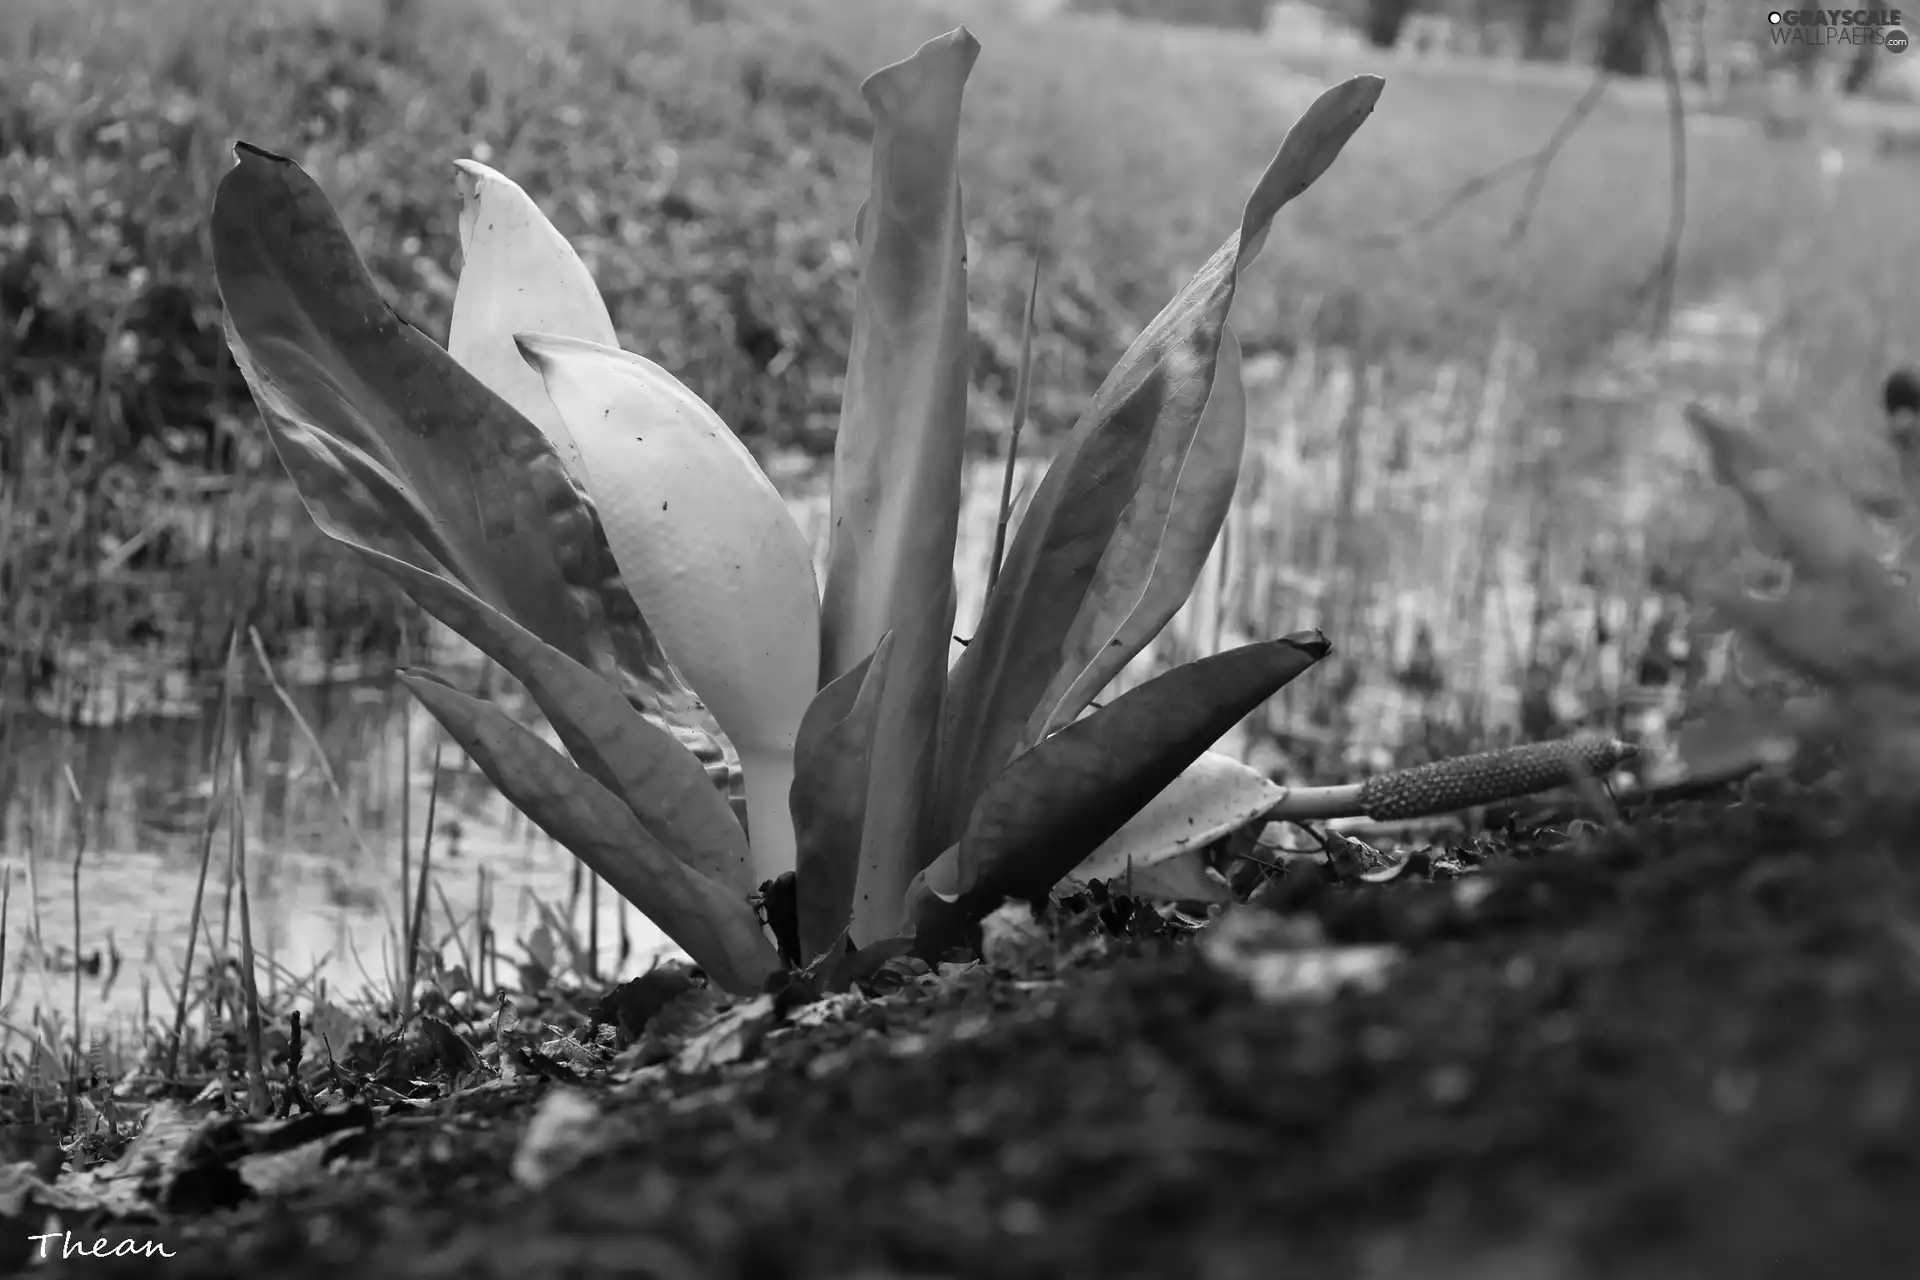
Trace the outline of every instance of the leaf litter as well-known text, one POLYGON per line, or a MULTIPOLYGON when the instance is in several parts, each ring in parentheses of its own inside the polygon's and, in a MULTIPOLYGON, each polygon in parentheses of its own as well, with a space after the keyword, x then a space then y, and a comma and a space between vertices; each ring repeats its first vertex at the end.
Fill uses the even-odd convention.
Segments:
MULTIPOLYGON (((1835 792, 1761 778, 1615 826, 1575 821, 1435 833, 1411 844, 1343 833, 1323 849, 1282 850, 1244 834, 1202 854, 1237 890, 1233 906, 1159 902, 1098 880, 1045 904, 1004 907, 981 924, 977 961, 889 955, 851 982, 827 960, 758 997, 726 998, 689 967, 665 964, 605 993, 509 999, 309 1066, 316 1114, 260 1123, 166 1102, 117 1164, 53 1180, 12 1165, 0 1205, 18 1225, 165 1239, 195 1275, 332 1274, 355 1267, 405 1275, 1130 1276, 1265 1274, 1277 1255, 1316 1275, 1353 1275, 1389 1241, 1415 1276, 1529 1247, 1548 1251, 1564 1277, 1879 1275, 1871 1259, 1920 1247, 1909 1206, 1920 1189, 1919 1004, 1910 940, 1920 934, 1920 902, 1885 854, 1908 841, 1906 828, 1849 825, 1835 792)), ((132 1260, 88 1260, 85 1275, 133 1273, 132 1260)))

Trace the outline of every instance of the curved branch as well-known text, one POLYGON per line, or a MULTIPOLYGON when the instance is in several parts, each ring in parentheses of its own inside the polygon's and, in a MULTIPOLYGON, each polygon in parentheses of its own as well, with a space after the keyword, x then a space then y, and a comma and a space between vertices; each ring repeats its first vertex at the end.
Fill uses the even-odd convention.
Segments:
POLYGON ((1684 98, 1670 30, 1659 3, 1648 4, 1648 20, 1652 23, 1656 46, 1660 53, 1668 107, 1670 150, 1670 206, 1668 230, 1661 257, 1639 293, 1654 293, 1654 316, 1652 330, 1655 337, 1663 336, 1671 319, 1686 218, 1687 159, 1684 98))
POLYGON ((1597 73, 1587 89, 1558 124, 1546 143, 1533 152, 1513 159, 1462 182, 1432 208, 1397 228, 1370 233, 1345 241, 1357 247, 1381 247, 1433 229, 1474 198, 1524 174, 1528 176, 1527 191, 1508 237, 1511 244, 1523 238, 1543 193, 1550 168, 1567 142, 1597 107, 1613 76, 1604 70, 1597 73))

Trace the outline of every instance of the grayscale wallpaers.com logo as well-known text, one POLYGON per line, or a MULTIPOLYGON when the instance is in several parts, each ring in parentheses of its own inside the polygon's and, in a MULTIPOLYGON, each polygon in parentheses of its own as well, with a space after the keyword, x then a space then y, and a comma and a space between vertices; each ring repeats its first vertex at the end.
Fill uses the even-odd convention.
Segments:
POLYGON ((1901 28, 1902 10, 1795 10, 1773 11, 1767 14, 1774 45, 1881 44, 1891 53, 1903 52, 1908 46, 1908 36, 1901 28))

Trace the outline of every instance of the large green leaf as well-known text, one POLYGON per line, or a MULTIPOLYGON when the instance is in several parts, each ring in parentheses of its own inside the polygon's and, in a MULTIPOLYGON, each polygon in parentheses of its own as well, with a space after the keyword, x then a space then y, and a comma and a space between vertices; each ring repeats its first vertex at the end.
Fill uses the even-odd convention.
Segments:
POLYGON ((796 884, 802 962, 808 962, 847 932, 861 866, 864 824, 870 786, 874 729, 891 658, 892 638, 889 632, 872 655, 819 691, 800 724, 790 804, 796 839, 796 884))
POLYGON ((1149 477, 1123 517, 1067 641, 1067 655, 1029 724, 1027 740, 1031 742, 1076 719, 1118 672, 1153 640, 1185 603, 1210 554, 1233 501, 1245 446, 1247 401, 1241 377, 1239 343, 1230 325, 1223 327, 1221 349, 1211 393, 1183 458, 1164 450, 1148 461, 1149 477), (1171 484, 1163 478, 1169 471, 1178 471, 1171 484))
POLYGON ((455 583, 375 550, 355 547, 363 559, 395 581, 422 608, 468 640, 522 682, 581 769, 623 801, 660 844, 686 864, 745 898, 754 886, 746 835, 725 799, 713 785, 702 763, 670 732, 648 721, 624 699, 610 696, 610 687, 579 663, 543 641, 455 583))
POLYGON ((781 964, 750 904, 743 898, 684 864, 659 844, 617 797, 495 706, 465 694, 425 671, 402 672, 402 682, 446 729, 501 793, 533 822, 578 857, 689 954, 717 985, 737 994, 757 993, 781 964))
POLYGON ((211 223, 215 275, 227 312, 229 344, 302 500, 324 534, 448 574, 548 643, 616 683, 646 705, 679 711, 689 704, 617 573, 596 515, 541 432, 388 306, 320 188, 295 162, 242 143, 215 194, 211 223), (369 493, 355 475, 376 467, 391 484, 369 493))
POLYGON ((1321 633, 1312 631, 1240 647, 1177 667, 1134 688, 1020 755, 996 777, 973 809, 961 840, 938 857, 920 876, 909 897, 917 928, 927 928, 929 942, 950 933, 955 924, 979 918, 1005 898, 1040 898, 1151 801, 1230 728, 1331 650, 1321 633))
MULTIPOLYGON (((1158 543, 1153 514, 1171 501, 1134 503, 1148 485, 1175 486, 1209 400, 1241 261, 1258 250, 1277 211, 1323 173, 1374 106, 1384 82, 1375 76, 1357 76, 1321 95, 1294 126, 1246 205, 1242 225, 1147 327, 1111 372, 1037 490, 971 643, 951 674, 943 753, 943 788, 938 837, 942 844, 959 834, 976 800, 1015 752, 1031 740, 1030 725, 1062 666, 1074 663, 1070 639, 1130 508, 1135 512, 1143 542, 1158 543)), ((1138 601, 1156 556, 1122 557, 1131 568, 1106 579, 1101 588, 1138 601)))
POLYGON ((857 223, 861 270, 835 460, 831 525, 822 613, 822 678, 837 678, 874 649, 883 633, 894 633, 892 669, 880 701, 874 744, 875 775, 864 825, 867 850, 850 933, 862 945, 896 933, 906 881, 921 864, 935 772, 954 608, 952 572, 961 496, 968 375, 966 269, 957 157, 962 94, 980 45, 963 27, 924 44, 911 58, 875 73, 861 87, 875 121, 871 190, 857 223))

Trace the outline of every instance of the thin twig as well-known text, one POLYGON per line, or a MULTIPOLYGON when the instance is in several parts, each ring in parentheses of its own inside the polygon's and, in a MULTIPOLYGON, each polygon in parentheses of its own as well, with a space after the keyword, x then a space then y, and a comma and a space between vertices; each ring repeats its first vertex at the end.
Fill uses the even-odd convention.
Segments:
POLYGON ((1585 120, 1597 107, 1611 79, 1610 73, 1601 70, 1594 78, 1586 91, 1562 120, 1543 148, 1536 154, 1522 204, 1509 231, 1509 243, 1517 243, 1524 237, 1538 208, 1553 161, 1585 120))
POLYGON ((1652 23, 1656 46, 1660 53, 1667 99, 1670 146, 1670 202, 1668 230, 1661 257, 1644 289, 1650 289, 1654 295, 1652 332, 1655 337, 1664 336, 1671 319, 1680 255, 1686 220, 1687 153, 1685 131, 1685 106, 1671 34, 1659 4, 1649 4, 1646 17, 1652 23))
POLYGON ((345 794, 332 768, 319 737, 277 676, 256 628, 249 626, 247 630, 251 645, 269 685, 314 753, 324 780, 335 801, 336 812, 362 857, 371 861, 371 856, 350 811, 345 794))
POLYGON ((1547 171, 1578 127, 1596 108, 1610 77, 1604 72, 1599 75, 1556 127, 1546 144, 1531 153, 1513 159, 1462 182, 1426 212, 1395 228, 1356 237, 1344 242, 1357 247, 1383 247, 1431 230, 1478 196, 1524 174, 1530 174, 1528 194, 1509 236, 1511 242, 1520 239, 1531 216, 1531 203, 1538 199, 1538 189, 1544 187, 1547 171))

